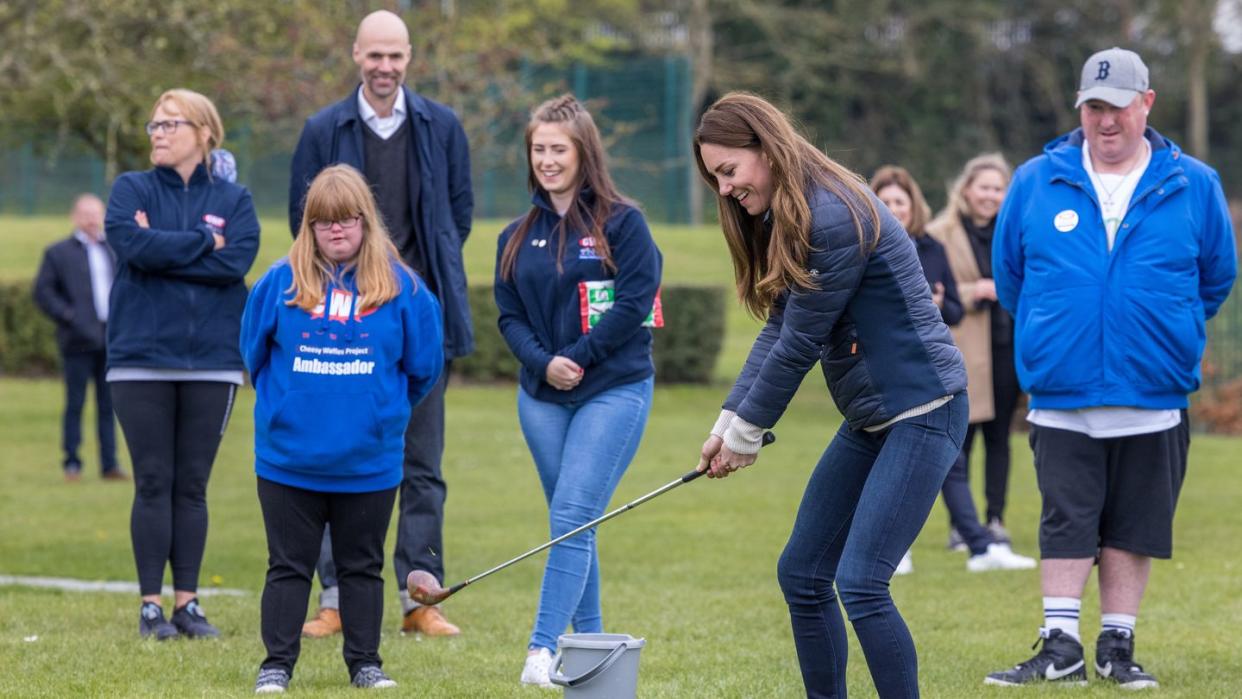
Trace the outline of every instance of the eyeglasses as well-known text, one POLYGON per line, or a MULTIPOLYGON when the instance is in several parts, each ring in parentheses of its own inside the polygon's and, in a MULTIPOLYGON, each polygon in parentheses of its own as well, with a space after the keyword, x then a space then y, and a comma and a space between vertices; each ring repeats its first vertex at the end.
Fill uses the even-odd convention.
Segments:
POLYGON ((183 124, 191 126, 195 125, 191 121, 178 119, 176 120, 152 121, 145 124, 145 130, 148 136, 154 135, 157 131, 161 131, 167 135, 171 135, 175 134, 179 125, 183 124))
POLYGON ((350 229, 358 225, 362 219, 361 215, 357 215, 334 221, 315 220, 311 222, 311 227, 317 232, 323 233, 331 230, 334 225, 338 225, 344 229, 350 229))

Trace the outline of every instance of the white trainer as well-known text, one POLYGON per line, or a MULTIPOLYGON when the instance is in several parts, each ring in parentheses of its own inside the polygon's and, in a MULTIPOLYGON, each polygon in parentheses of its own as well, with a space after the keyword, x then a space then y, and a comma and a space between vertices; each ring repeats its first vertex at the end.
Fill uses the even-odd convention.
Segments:
POLYGON ((554 689, 558 688, 550 680, 550 674, 553 657, 550 651, 546 648, 539 648, 536 653, 527 655, 521 676, 520 682, 525 685, 532 685, 540 687, 554 689))
POLYGON ((912 555, 910 551, 907 551, 903 556, 894 571, 894 575, 906 575, 912 573, 914 569, 912 559, 912 555))
POLYGON ((967 561, 967 570, 971 572, 980 572, 996 570, 1011 570, 1032 569, 1036 567, 1037 563, 1035 559, 1014 553, 1008 544, 998 543, 991 543, 985 553, 971 556, 967 561))

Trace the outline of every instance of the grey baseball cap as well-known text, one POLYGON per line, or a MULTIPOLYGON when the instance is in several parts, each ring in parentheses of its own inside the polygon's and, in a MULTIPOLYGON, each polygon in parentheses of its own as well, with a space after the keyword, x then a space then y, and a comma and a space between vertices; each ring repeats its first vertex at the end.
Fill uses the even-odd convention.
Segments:
POLYGON ((1146 92, 1149 88, 1149 70, 1136 52, 1116 47, 1094 53, 1083 65, 1075 109, 1090 100, 1102 100, 1119 108, 1127 107, 1134 99, 1135 95, 1146 92))

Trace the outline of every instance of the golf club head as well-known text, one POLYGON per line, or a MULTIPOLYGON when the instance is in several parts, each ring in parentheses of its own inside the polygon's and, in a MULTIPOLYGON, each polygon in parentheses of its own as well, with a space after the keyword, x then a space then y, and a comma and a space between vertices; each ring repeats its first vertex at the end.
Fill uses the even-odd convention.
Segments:
POLYGON ((431 573, 421 570, 414 570, 407 576, 407 590, 412 600, 424 605, 431 605, 438 604, 451 595, 452 591, 442 587, 435 577, 431 573))

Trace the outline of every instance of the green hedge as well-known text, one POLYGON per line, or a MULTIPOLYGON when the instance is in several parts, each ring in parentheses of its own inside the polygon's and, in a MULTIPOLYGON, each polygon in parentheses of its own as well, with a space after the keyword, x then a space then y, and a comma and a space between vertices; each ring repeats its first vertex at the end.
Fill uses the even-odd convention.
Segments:
POLYGON ((28 281, 0 283, 0 372, 11 375, 35 376, 59 373, 60 359, 55 340, 55 329, 53 323, 35 306, 32 294, 32 282, 28 281))
MULTIPOLYGON (((654 330, 654 354, 657 370, 657 381, 661 383, 709 383, 723 342, 724 326, 724 291, 719 288, 679 286, 664 286, 661 293, 665 326, 654 330)), ((7 282, 0 285, 0 372, 11 375, 34 376, 52 375, 59 371, 60 360, 55 341, 53 323, 38 310, 33 301, 30 282, 7 282)), ((500 335, 497 326, 498 312, 494 304, 491 287, 470 287, 469 294, 475 327, 476 347, 474 354, 453 363, 454 375, 468 381, 511 381, 517 378, 518 364, 500 335)))
MULTIPOLYGON (((707 383, 711 380, 715 364, 722 346, 724 333, 724 291, 714 287, 666 286, 660 290, 665 326, 653 330, 657 383, 707 383)), ((470 302, 474 319, 475 353, 453 362, 453 374, 467 381, 515 381, 519 367, 500 334, 497 326, 498 314, 490 287, 471 287, 470 302)))

